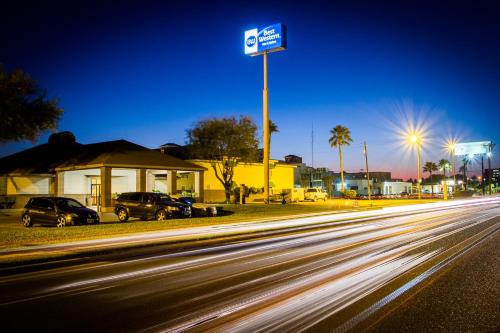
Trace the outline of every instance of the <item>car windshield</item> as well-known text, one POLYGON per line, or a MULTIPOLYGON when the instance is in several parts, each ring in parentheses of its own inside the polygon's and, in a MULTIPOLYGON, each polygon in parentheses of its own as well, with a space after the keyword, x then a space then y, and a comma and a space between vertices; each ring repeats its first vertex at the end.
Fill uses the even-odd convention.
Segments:
POLYGON ((166 195, 162 194, 157 197, 159 202, 169 202, 173 201, 171 197, 168 195, 166 195))
POLYGON ((317 190, 315 189, 308 189, 307 192, 317 192, 317 190))
POLYGON ((75 200, 71 199, 60 199, 56 200, 57 207, 61 209, 68 208, 80 208, 84 207, 84 206, 75 200))

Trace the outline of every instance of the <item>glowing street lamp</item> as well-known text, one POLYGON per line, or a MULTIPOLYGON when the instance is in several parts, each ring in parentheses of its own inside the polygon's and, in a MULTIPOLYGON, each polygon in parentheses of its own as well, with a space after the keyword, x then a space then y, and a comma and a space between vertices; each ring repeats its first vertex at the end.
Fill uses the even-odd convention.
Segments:
POLYGON ((456 183, 456 165, 455 150, 455 146, 456 142, 452 140, 449 140, 447 144, 447 149, 449 152, 451 156, 453 167, 453 190, 455 193, 456 187, 455 189, 456 183))
POLYGON ((417 185, 418 199, 421 199, 421 177, 420 173, 421 165, 420 159, 421 141, 420 137, 415 133, 414 133, 409 137, 409 141, 413 144, 416 144, 417 148, 417 185))

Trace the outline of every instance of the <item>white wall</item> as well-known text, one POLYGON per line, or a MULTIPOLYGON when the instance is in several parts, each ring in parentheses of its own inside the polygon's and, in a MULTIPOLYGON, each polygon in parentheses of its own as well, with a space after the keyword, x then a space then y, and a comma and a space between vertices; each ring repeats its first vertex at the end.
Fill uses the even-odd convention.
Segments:
POLYGON ((409 182, 381 182, 380 185, 381 194, 385 195, 396 194, 400 194, 401 192, 405 192, 410 193, 411 191, 411 185, 413 185, 409 182))
POLYGON ((111 172, 112 179, 111 184, 111 193, 117 193, 132 192, 136 191, 136 169, 117 169, 113 168, 111 172))
POLYGON ((165 175, 167 172, 167 170, 147 170, 147 188, 146 186, 147 191, 158 191, 162 193, 168 193, 167 188, 168 190, 167 182, 166 178, 162 177, 155 177, 158 175, 165 175))
POLYGON ((89 176, 100 176, 100 169, 87 169, 83 170, 65 171, 63 175, 64 177, 64 194, 90 194, 91 182, 89 176))
POLYGON ((51 177, 45 176, 32 176, 28 177, 7 177, 7 195, 24 194, 49 194, 49 185, 51 177))

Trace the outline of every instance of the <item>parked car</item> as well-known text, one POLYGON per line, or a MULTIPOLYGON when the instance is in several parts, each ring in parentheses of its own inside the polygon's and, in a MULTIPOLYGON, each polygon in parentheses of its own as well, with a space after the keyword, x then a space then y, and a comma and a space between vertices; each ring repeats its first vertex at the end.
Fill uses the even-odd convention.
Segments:
POLYGON ((190 206, 181 202, 177 202, 167 194, 152 192, 129 192, 129 193, 121 193, 115 201, 115 207, 114 211, 121 222, 125 222, 131 217, 137 217, 143 219, 154 218, 159 221, 175 217, 191 217, 192 212, 190 206))
POLYGON ((310 200, 314 201, 318 200, 322 200, 326 201, 327 197, 327 193, 322 190, 323 189, 317 188, 310 188, 306 190, 304 196, 305 200, 310 200))
POLYGON ((24 208, 21 219, 25 227, 30 227, 35 223, 56 225, 58 227, 63 227, 70 224, 72 225, 89 224, 98 224, 100 221, 97 212, 91 209, 86 207, 74 199, 61 197, 33 197, 35 198, 30 198, 24 208))
POLYGON ((204 216, 217 216, 218 210, 217 212, 217 207, 212 205, 201 203, 197 203, 195 198, 191 197, 172 197, 175 201, 183 203, 191 207, 192 216, 197 216, 195 217, 204 216))

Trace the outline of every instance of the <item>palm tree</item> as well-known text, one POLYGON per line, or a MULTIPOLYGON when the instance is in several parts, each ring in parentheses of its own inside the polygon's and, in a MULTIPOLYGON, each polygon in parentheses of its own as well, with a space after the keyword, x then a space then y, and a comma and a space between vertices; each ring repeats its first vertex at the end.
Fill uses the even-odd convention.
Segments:
POLYGON ((437 171, 438 170, 438 166, 433 162, 426 162, 423 167, 423 171, 425 172, 429 172, 429 178, 431 185, 431 193, 433 194, 432 174, 433 171, 437 171))
POLYGON ((438 163, 438 165, 439 169, 443 171, 443 175, 446 182, 446 172, 451 169, 451 165, 449 161, 445 159, 441 159, 438 163))
POLYGON ((459 172, 462 172, 463 174, 463 179, 464 189, 467 190, 468 181, 467 174, 467 165, 469 165, 471 164, 471 160, 467 157, 469 156, 465 156, 462 161, 463 161, 463 166, 460 167, 459 172))
POLYGON ((269 120, 269 145, 271 145, 271 137, 273 133, 279 132, 279 130, 276 124, 270 119, 269 120))
POLYGON ((330 146, 333 148, 338 146, 339 152, 340 173, 341 177, 341 192, 344 192, 344 179, 343 170, 342 147, 344 145, 349 146, 352 141, 351 134, 349 129, 341 125, 337 125, 337 126, 330 130, 332 136, 329 140, 330 146))
POLYGON ((438 165, 439 169, 443 171, 444 181, 443 192, 448 190, 448 186, 446 174, 447 170, 449 170, 451 169, 451 165, 449 161, 445 159, 441 159, 438 163, 438 165))

